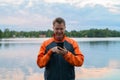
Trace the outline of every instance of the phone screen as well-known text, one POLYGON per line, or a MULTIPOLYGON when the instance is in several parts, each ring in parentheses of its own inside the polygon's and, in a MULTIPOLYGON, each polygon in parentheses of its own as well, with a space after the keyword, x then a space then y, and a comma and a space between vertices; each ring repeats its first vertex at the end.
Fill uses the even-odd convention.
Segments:
POLYGON ((58 44, 57 42, 57 46, 58 46, 62 48, 64 47, 64 43, 63 42, 59 42, 58 44))

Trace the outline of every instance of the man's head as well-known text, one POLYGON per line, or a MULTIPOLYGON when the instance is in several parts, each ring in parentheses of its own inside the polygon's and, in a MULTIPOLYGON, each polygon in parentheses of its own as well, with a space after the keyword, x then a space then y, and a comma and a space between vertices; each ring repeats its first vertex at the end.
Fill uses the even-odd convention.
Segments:
POLYGON ((57 18, 53 21, 53 28, 55 36, 56 39, 60 41, 63 39, 66 27, 65 24, 65 20, 63 18, 59 17, 57 18))
POLYGON ((60 17, 57 18, 55 18, 54 22, 53 20, 53 25, 54 27, 55 23, 59 23, 59 24, 63 23, 65 27, 66 24, 64 19, 60 17))

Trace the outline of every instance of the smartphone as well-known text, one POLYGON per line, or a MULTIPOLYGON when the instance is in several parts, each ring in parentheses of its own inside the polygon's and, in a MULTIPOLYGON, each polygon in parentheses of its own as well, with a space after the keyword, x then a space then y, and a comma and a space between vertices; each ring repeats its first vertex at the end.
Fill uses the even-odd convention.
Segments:
POLYGON ((60 48, 64 48, 64 42, 60 42, 56 44, 58 45, 56 46, 62 47, 60 48))

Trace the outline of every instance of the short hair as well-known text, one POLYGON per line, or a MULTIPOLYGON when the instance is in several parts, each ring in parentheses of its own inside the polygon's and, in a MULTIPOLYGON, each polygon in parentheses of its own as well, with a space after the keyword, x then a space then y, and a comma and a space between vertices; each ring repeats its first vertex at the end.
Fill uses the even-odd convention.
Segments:
POLYGON ((53 22, 53 26, 56 22, 60 24, 63 23, 65 27, 66 24, 64 19, 60 17, 59 17, 55 18, 55 20, 53 22))

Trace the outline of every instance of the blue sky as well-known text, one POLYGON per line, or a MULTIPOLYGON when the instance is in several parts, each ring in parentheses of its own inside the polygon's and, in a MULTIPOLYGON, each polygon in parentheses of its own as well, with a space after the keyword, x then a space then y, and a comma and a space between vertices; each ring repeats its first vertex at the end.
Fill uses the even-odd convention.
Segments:
POLYGON ((8 28, 11 30, 18 30, 18 31, 22 30, 26 31, 35 30, 46 30, 51 29, 52 31, 52 22, 54 18, 59 17, 63 17, 66 21, 66 26, 68 31, 73 30, 82 30, 89 29, 93 28, 100 29, 108 28, 114 30, 120 30, 120 0, 0 0, 0 29, 3 30, 6 28, 8 28))

